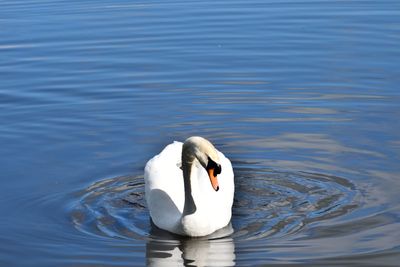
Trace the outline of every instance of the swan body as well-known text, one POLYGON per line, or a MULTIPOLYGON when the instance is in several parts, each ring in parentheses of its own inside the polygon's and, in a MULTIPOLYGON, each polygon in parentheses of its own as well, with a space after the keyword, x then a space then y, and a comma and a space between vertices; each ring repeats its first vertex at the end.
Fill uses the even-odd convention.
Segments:
POLYGON ((162 152, 151 159, 147 162, 144 173, 146 202, 153 222, 158 227, 173 233, 189 236, 203 236, 208 235, 230 223, 234 192, 234 176, 231 162, 207 140, 201 137, 190 137, 184 143, 175 142, 166 146, 162 152))

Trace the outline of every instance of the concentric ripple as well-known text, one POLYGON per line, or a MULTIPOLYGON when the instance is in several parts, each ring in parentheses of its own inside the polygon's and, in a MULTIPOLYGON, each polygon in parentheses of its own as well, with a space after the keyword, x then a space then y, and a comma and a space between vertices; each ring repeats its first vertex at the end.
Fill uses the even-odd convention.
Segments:
POLYGON ((257 170, 240 169, 235 171, 241 178, 236 181, 237 191, 233 212, 233 220, 235 231, 234 236, 246 239, 257 239, 269 237, 280 237, 294 234, 310 223, 329 219, 343 215, 354 209, 358 206, 355 200, 358 192, 353 184, 344 178, 316 173, 298 172, 280 172, 268 170, 257 170))
MULTIPOLYGON (((345 214, 358 207, 356 199, 358 192, 353 184, 344 178, 322 174, 302 172, 282 172, 271 170, 256 170, 244 169, 235 169, 236 192, 233 213, 232 224, 234 232, 231 236, 238 240, 248 240, 289 236, 295 238, 297 233, 307 225, 314 222, 328 220, 345 214)), ((76 193, 75 202, 72 206, 71 217, 76 228, 85 233, 124 239, 149 240, 165 237, 164 231, 158 230, 151 224, 144 197, 144 185, 143 176, 122 176, 99 181, 76 193)))

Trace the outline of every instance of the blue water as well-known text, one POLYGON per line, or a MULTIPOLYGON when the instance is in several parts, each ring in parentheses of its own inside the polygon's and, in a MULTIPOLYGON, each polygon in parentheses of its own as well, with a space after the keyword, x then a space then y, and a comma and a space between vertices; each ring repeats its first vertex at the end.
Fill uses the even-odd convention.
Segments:
POLYGON ((0 266, 114 266, 217 265, 224 266, 268 265, 397 266, 400 261, 400 123, 400 2, 396 1, 172 1, 14 1, 0 2, 0 163, 0 266), (143 194, 143 170, 145 162, 174 140, 182 141, 192 135, 200 135, 207 138, 232 161, 235 173, 236 189, 231 233, 202 239, 191 239, 169 235, 151 226, 143 194))

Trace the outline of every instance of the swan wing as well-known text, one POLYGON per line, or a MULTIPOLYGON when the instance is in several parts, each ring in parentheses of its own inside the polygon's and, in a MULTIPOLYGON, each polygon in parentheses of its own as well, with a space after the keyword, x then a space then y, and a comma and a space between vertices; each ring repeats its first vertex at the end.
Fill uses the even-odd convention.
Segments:
POLYGON ((200 167, 197 168, 197 174, 199 178, 199 186, 201 187, 202 195, 202 202, 207 206, 206 210, 209 218, 212 218, 211 227, 215 230, 219 229, 226 226, 230 222, 234 193, 234 175, 232 166, 230 160, 224 156, 224 154, 218 151, 218 155, 221 163, 222 172, 218 175, 219 189, 217 192, 213 189, 210 183, 207 172, 204 168, 200 167))
POLYGON ((147 162, 144 173, 145 187, 145 192, 146 200, 151 217, 153 221, 158 227, 172 232, 176 232, 176 229, 182 214, 184 203, 184 185, 182 171, 180 168, 181 162, 182 142, 175 142, 163 148, 165 149, 159 154, 155 156, 147 162))

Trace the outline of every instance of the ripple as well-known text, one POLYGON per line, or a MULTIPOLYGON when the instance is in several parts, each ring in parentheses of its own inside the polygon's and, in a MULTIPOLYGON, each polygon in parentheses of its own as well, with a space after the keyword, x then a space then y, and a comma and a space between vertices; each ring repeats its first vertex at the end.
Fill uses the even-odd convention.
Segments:
POLYGON ((264 238, 275 238, 284 236, 293 235, 310 223, 334 218, 346 214, 359 206, 355 201, 358 192, 353 184, 344 178, 317 173, 301 172, 280 172, 269 170, 260 170, 256 172, 244 169, 236 170, 236 172, 241 179, 237 179, 236 183, 238 188, 233 211, 233 221, 236 231, 234 236, 243 239, 250 240, 264 238))
POLYGON ((74 203, 71 214, 73 222, 76 228, 86 233, 90 234, 122 238, 144 239, 148 236, 149 230, 149 214, 145 206, 143 177, 122 176, 99 181, 94 183, 85 189, 76 193, 78 200, 74 203))
MULTIPOLYGON (((304 172, 286 172, 264 169, 251 169, 241 168, 235 170, 236 178, 236 192, 233 210, 232 224, 234 233, 230 232, 231 237, 239 241, 288 237, 293 238, 306 226, 315 222, 332 219, 346 214, 358 207, 356 197, 359 193, 354 184, 344 178, 324 174, 304 172)), ((98 181, 84 189, 75 193, 70 214, 74 225, 77 229, 87 234, 115 238, 141 240, 175 240, 180 238, 157 228, 151 224, 144 196, 144 183, 143 176, 121 176, 98 181)))

